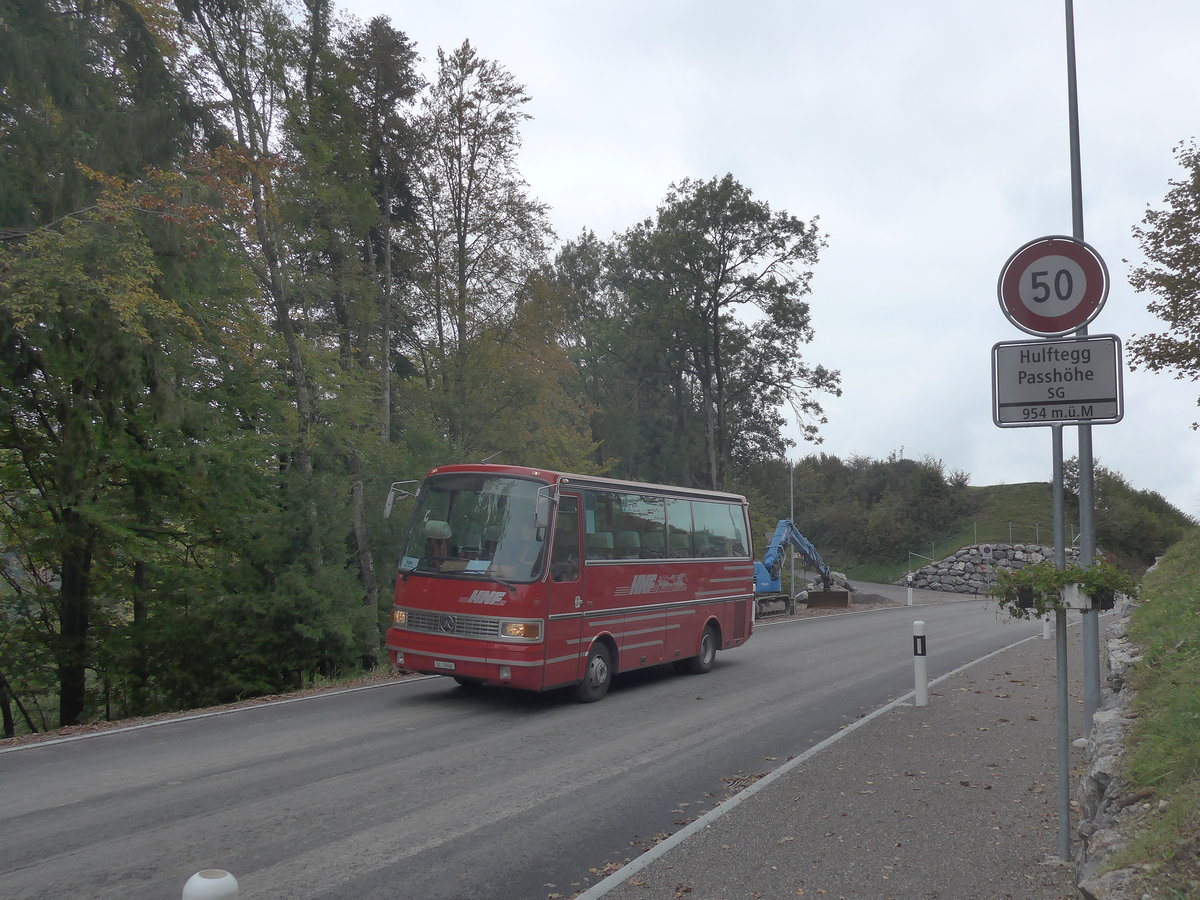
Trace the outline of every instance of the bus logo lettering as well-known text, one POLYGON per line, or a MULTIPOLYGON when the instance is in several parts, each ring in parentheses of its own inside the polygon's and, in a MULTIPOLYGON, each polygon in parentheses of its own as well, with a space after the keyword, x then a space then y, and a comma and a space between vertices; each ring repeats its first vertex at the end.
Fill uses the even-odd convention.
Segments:
POLYGON ((505 592, 499 591, 476 590, 467 598, 461 598, 461 602, 479 605, 502 605, 504 601, 505 592))
POLYGON ((618 595, 632 595, 682 592, 687 590, 686 574, 679 574, 668 576, 649 574, 635 575, 629 588, 618 588, 614 593, 618 595))
POLYGON ((634 577, 632 584, 629 590, 629 594, 640 594, 651 593, 657 580, 657 575, 652 575, 642 574, 634 577))

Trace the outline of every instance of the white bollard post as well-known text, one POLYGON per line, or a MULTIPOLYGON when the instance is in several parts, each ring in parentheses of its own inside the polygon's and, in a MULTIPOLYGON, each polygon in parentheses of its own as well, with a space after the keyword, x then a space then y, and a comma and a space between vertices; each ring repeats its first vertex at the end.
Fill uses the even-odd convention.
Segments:
POLYGON ((237 900, 239 889, 237 880, 231 873, 220 869, 206 869, 196 873, 188 880, 183 889, 182 900, 237 900))
POLYGON ((914 705, 919 707, 928 706, 928 687, 925 626, 925 621, 918 620, 913 622, 913 639, 915 690, 914 705))
POLYGON ((907 605, 911 607, 913 604, 913 576, 911 572, 907 576, 907 605))
POLYGON ((1042 622, 1043 626, 1042 637, 1047 640, 1051 638, 1051 620, 1048 614, 1042 617, 1042 622))

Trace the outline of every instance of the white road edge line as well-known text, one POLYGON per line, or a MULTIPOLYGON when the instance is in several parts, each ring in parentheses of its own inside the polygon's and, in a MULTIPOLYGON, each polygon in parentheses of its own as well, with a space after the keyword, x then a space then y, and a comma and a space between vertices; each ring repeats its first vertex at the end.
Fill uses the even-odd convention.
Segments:
POLYGON ((305 701, 408 683, 414 683, 441 677, 437 675, 429 675, 395 679, 374 684, 321 692, 300 697, 293 697, 267 701, 228 709, 208 711, 126 726, 114 727, 93 732, 0 748, 0 754, 84 740, 149 728, 214 717, 305 701))
MULTIPOLYGON (((818 753, 828 748, 863 725, 901 705, 905 705, 914 696, 915 690, 909 692, 849 725, 795 757, 697 819, 623 867, 575 897, 575 900, 597 900, 694 834, 709 826, 717 819, 818 753)), ((1037 634, 1012 643, 965 664, 929 682, 931 687, 976 665, 1029 641, 1042 640, 1042 636, 1037 634)))

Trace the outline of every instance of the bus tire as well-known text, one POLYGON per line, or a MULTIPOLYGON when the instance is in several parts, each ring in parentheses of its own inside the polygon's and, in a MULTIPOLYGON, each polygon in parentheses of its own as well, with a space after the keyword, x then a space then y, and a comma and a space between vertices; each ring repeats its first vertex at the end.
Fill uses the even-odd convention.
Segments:
POLYGON ((717 634, 712 625, 708 625, 703 632, 700 643, 699 651, 697 655, 681 661, 683 670, 689 674, 704 674, 711 670, 715 661, 718 643, 717 634))
POLYGON ((612 653, 604 642, 596 642, 591 649, 588 656, 583 680, 575 686, 574 695, 578 702, 588 703, 597 701, 604 697, 608 690, 612 680, 613 670, 612 653))

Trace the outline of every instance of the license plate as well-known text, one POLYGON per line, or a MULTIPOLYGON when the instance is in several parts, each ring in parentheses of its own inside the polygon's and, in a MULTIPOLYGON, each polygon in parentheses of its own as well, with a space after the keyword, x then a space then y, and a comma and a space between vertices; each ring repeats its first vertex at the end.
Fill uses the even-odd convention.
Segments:
POLYGON ((455 663, 446 661, 436 660, 434 662, 434 667, 438 669, 453 670, 455 669, 455 663))

